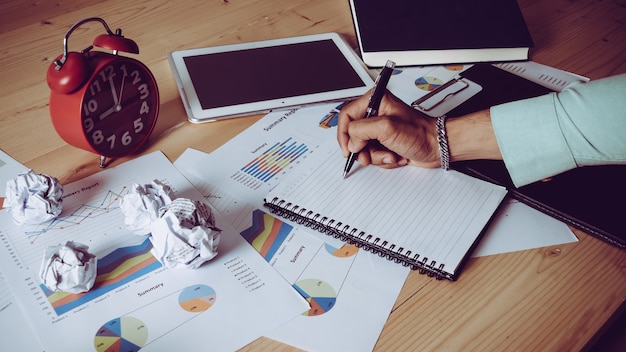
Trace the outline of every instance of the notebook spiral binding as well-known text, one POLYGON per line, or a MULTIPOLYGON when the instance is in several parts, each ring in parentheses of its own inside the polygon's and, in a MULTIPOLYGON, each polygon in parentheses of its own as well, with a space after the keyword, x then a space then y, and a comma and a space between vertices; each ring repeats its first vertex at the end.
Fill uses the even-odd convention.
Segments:
POLYGON ((443 272, 444 264, 437 265, 437 261, 428 261, 428 257, 422 257, 417 253, 413 254, 410 250, 405 252, 403 246, 396 249, 396 245, 380 239, 350 226, 334 220, 315 212, 275 197, 268 203, 266 199, 264 204, 272 213, 325 234, 349 243, 405 266, 410 266, 412 270, 419 270, 419 273, 434 277, 439 280, 450 277, 444 270, 443 272))

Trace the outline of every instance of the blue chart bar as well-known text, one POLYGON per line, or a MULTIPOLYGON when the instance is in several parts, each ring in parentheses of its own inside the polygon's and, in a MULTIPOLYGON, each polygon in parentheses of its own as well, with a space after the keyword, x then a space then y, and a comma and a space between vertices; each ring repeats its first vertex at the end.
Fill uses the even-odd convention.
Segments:
POLYGON ((264 182, 266 182, 286 168, 297 159, 308 151, 308 147, 304 144, 293 141, 291 137, 284 142, 275 144, 262 154, 250 162, 240 170, 264 182))

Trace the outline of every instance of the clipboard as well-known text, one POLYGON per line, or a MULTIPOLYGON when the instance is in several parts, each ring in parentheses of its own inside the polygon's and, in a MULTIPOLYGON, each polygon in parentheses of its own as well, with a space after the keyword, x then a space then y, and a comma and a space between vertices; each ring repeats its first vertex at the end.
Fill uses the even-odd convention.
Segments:
POLYGON ((460 78, 454 78, 430 93, 412 102, 411 106, 415 109, 429 116, 434 118, 445 115, 451 110, 468 100, 481 91, 482 87, 478 84, 468 79, 460 78))

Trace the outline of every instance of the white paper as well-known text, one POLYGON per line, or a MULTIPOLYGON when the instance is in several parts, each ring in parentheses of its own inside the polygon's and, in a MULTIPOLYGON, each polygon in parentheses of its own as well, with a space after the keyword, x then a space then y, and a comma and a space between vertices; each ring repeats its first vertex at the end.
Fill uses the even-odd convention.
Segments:
POLYGON ((506 199, 478 245, 472 253, 472 257, 477 257, 556 245, 579 241, 566 224, 526 205, 516 200, 506 199))
MULTIPOLYGON (((28 170, 28 168, 20 163, 16 160, 4 152, 5 151, 0 150, 0 197, 5 198, 5 190, 4 185, 6 185, 6 182, 12 179, 17 175, 28 170)), ((2 207, 2 203, 0 200, 0 210, 2 207)))
POLYGON ((89 291, 92 287, 96 279, 97 269, 96 265, 97 260, 94 254, 88 252, 88 246, 70 241, 68 241, 65 245, 49 246, 45 248, 39 276, 43 284, 52 291, 61 291, 73 293, 80 293, 89 291))
POLYGON ((373 349, 408 274, 409 269, 365 251, 345 246, 343 242, 271 216, 262 204, 266 192, 277 185, 327 138, 336 138, 335 121, 337 103, 303 109, 271 113, 209 155, 190 148, 174 163, 206 198, 212 204, 220 211, 237 230, 248 238, 262 255, 287 281, 304 294, 317 307, 303 311, 300 316, 267 334, 267 337, 310 351, 364 351, 373 349), (351 327, 338 330, 337 326, 351 327), (221 165, 218 170, 213 165, 221 165))
MULTIPOLYGON (((24 316, 13 295, 2 273, 0 271, 0 326, 4 326, 0 331, 0 341, 2 341, 3 349, 10 351, 43 351, 38 339, 24 316)), ((5 188, 6 182, 14 178, 18 174, 29 169, 1 150, 0 151, 0 197, 5 198, 5 188)), ((3 199, 0 199, 0 209, 3 208, 3 199)))
POLYGON ((46 351, 100 351, 117 342, 127 346, 127 350, 156 351, 212 349, 218 351, 232 351, 242 347, 293 318, 308 308, 308 304, 236 233, 220 213, 214 212, 216 226, 222 229, 219 254, 196 270, 165 269, 150 253, 151 243, 145 236, 136 236, 125 227, 123 215, 119 209, 119 201, 133 184, 144 184, 156 179, 171 187, 177 197, 203 201, 202 196, 173 166, 161 152, 155 152, 103 171, 65 186, 64 211, 58 218, 42 225, 16 226, 6 211, 0 211, 0 265, 18 303, 46 351), (38 271, 44 246, 62 243, 68 240, 86 244, 98 259, 98 276, 94 285, 88 292, 76 295, 63 292, 53 292, 39 284, 38 271))
POLYGON ((44 351, 37 336, 23 314, 3 276, 0 273, 0 326, 3 326, 0 330, 0 341, 2 341, 2 349, 8 351, 44 351))
POLYGON ((155 221, 159 218, 159 209, 171 203, 173 196, 171 188, 167 185, 163 184, 157 180, 153 180, 151 183, 143 185, 133 184, 129 192, 121 198, 119 206, 125 217, 124 221, 127 227, 133 231, 136 235, 146 235, 150 233, 150 228, 155 221))
MULTIPOLYGON (((504 207, 500 209, 477 247, 471 255, 476 257, 536 248, 573 242, 578 240, 565 224, 522 203, 508 200, 504 207)), ((408 104, 428 93, 428 89, 436 89, 438 85, 449 80, 473 65, 448 65, 433 67, 410 67, 397 69, 390 81, 388 87, 395 95, 408 104)), ((497 67, 558 91, 575 81, 586 81, 584 77, 533 62, 514 62, 508 63, 494 64, 497 67)), ((451 105, 449 109, 455 108, 451 105)))
MULTIPOLYGON (((336 138, 336 120, 341 103, 303 109, 271 113, 210 154, 191 149, 185 151, 175 164, 212 204, 242 233, 254 227, 252 219, 263 212, 262 200, 266 193, 276 185, 327 138, 336 138), (297 152, 281 163, 269 157, 269 152, 284 146, 296 148, 297 152), (261 170, 259 165, 270 166, 277 166, 261 170), (221 165, 217 169, 208 165, 221 165)), ((266 336, 310 351, 326 351, 330 350, 359 351, 372 350, 408 273, 407 269, 361 250, 353 259, 350 269, 341 276, 333 275, 333 261, 324 261, 325 247, 341 248, 342 243, 330 237, 294 227, 284 237, 266 241, 266 247, 256 249, 265 253, 269 262, 291 283, 297 283, 300 277, 306 280, 308 262, 319 260, 328 264, 325 274, 316 278, 330 282, 333 278, 344 277, 332 309, 314 317, 303 315, 266 336), (348 332, 335 326, 355 326, 348 332), (363 302, 376 302, 363 309, 363 302)), ((397 68, 387 87, 408 104, 437 87, 437 82, 445 82, 472 65, 450 65, 448 66, 397 68)), ((565 226, 561 232, 539 232, 543 237, 551 239, 551 244, 566 243, 571 232, 565 226)), ((509 229, 499 229, 483 242, 509 242, 509 229)), ((540 246, 547 242, 532 242, 510 250, 517 250, 540 246)), ((280 221, 266 213, 268 226, 280 221)), ((290 224, 279 222, 279 229, 290 224)), ((537 217, 545 219, 545 215, 538 213, 537 217)), ((264 226, 258 226, 257 231, 262 232, 264 226)))
POLYGON ((433 169, 413 167, 386 169, 375 167, 356 167, 347 179, 342 178, 341 172, 346 160, 341 154, 335 140, 329 140, 297 169, 266 195, 266 202, 274 204, 283 202, 288 211, 297 208, 302 212, 312 212, 311 217, 325 218, 327 227, 333 222, 343 231, 363 234, 362 238, 371 237, 373 243, 377 237, 385 249, 402 248, 405 253, 411 253, 427 260, 427 264, 452 276, 462 274, 457 270, 507 193, 505 188, 455 171, 445 171, 439 168, 433 169))
POLYGON ((519 76, 550 89, 559 92, 569 85, 575 82, 585 82, 589 81, 589 78, 552 67, 532 61, 519 61, 517 62, 507 62, 495 64, 493 65, 496 67, 519 76))
POLYGON ((31 170, 26 172, 20 173, 6 183, 6 193, 3 207, 9 210, 14 221, 18 224, 38 224, 53 219, 61 213, 62 209, 62 203, 63 187, 55 177, 42 174, 38 174, 31 170))
POLYGON ((214 258, 217 254, 221 230, 215 226, 215 221, 211 209, 201 201, 195 201, 183 198, 179 198, 159 209, 160 217, 152 224, 150 239, 153 245, 152 253, 166 268, 183 268, 196 269, 206 262, 214 258))

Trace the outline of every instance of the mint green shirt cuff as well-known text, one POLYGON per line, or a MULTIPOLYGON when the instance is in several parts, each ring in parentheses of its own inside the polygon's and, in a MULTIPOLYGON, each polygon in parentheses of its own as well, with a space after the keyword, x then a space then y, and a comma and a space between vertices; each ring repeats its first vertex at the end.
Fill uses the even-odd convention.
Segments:
POLYGON ((626 73, 586 83, 574 83, 561 92, 495 106, 490 109, 493 128, 506 166, 516 186, 520 186, 555 175, 576 167, 609 164, 626 164, 626 73))
POLYGON ((554 117, 554 93, 546 96, 499 105, 491 108, 492 123, 504 162, 514 183, 518 187, 562 172, 576 167, 576 163, 561 132, 558 121, 554 117))

